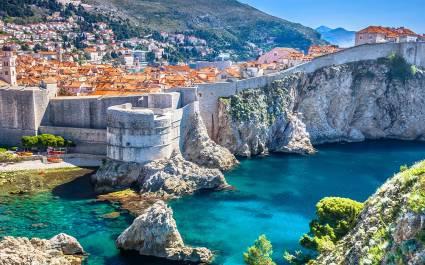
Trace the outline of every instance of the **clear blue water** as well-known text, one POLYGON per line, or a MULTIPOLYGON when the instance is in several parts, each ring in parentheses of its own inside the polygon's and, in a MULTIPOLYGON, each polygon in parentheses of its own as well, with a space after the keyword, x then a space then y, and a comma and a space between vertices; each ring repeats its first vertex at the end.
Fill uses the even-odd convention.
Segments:
POLYGON ((308 225, 315 213, 315 204, 324 196, 336 196, 347 197, 362 201, 366 200, 389 177, 399 170, 400 165, 413 163, 425 158, 425 144, 416 142, 383 141, 349 144, 336 144, 320 146, 315 156, 282 155, 242 160, 240 166, 226 175, 228 182, 236 187, 237 191, 201 194, 192 197, 188 197, 172 203, 178 227, 186 243, 199 246, 205 246, 217 252, 218 256, 216 263, 229 265, 243 264, 242 254, 260 234, 265 234, 273 243, 275 260, 283 264, 282 256, 284 251, 298 249, 298 241, 300 236, 309 230, 308 225))
MULTIPOLYGON (((285 155, 274 155, 267 157, 241 160, 241 166, 226 174, 229 183, 237 187, 235 191, 204 193, 171 202, 179 229, 187 244, 210 247, 217 253, 216 264, 242 264, 242 253, 262 232, 272 240, 277 261, 282 262, 283 249, 296 249, 299 237, 308 230, 308 224, 314 215, 314 207, 317 201, 326 196, 341 196, 364 200, 403 164, 409 164, 425 158, 425 143, 410 142, 384 141, 353 144, 340 144, 320 146, 318 154, 311 156, 285 155)), ((76 237, 90 255, 86 265, 134 265, 138 264, 161 265, 171 263, 137 256, 133 253, 121 253, 114 247, 114 240, 133 220, 126 212, 121 212, 121 216, 115 219, 108 219, 101 217, 105 214, 120 210, 114 205, 96 202, 87 178, 82 178, 61 186, 51 192, 28 196, 0 197, 0 236, 9 235, 48 238, 62 231, 76 237)))

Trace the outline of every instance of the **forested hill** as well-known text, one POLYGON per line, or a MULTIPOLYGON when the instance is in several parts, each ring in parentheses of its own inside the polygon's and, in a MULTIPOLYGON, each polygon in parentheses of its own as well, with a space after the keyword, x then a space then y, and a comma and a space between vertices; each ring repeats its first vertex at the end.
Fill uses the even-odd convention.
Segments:
MULTIPOLYGON (((209 46, 219 51, 226 51, 240 55, 241 59, 245 55, 255 54, 258 47, 268 49, 279 46, 299 48, 306 51, 311 44, 325 43, 317 32, 310 28, 269 15, 250 6, 234 0, 117 0, 83 0, 83 2, 92 5, 95 9, 90 13, 98 19, 108 17, 110 21, 117 21, 129 22, 141 34, 160 31, 188 33, 207 40, 209 46)), ((19 17, 23 20, 31 21, 35 17, 43 18, 42 10, 56 10, 58 8, 56 0, 0 0, 0 17, 19 17)), ((132 36, 135 34, 126 34, 132 36)))
POLYGON ((248 51, 251 43, 263 48, 269 48, 277 46, 295 47, 305 50, 313 43, 317 44, 324 42, 316 31, 300 24, 290 22, 267 14, 247 5, 234 0, 152 0, 87 0, 87 2, 104 10, 108 10, 112 13, 127 18, 141 26, 156 31, 179 32, 192 31, 198 36, 206 39, 221 49, 227 49, 239 51, 248 51))

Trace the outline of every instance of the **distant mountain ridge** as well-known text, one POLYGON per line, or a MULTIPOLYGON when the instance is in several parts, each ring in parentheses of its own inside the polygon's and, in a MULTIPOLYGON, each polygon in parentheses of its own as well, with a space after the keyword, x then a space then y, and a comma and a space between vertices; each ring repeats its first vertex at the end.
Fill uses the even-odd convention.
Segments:
POLYGON ((344 48, 354 46, 355 42, 355 31, 350 31, 345 29, 341 27, 333 29, 325 26, 321 26, 316 29, 316 31, 321 34, 321 39, 326 41, 334 45, 337 45, 344 48))
POLYGON ((154 31, 181 32, 192 32, 196 36, 204 38, 213 43, 213 46, 221 50, 235 51, 241 55, 250 53, 254 43, 258 48, 269 49, 277 46, 298 48, 306 51, 311 44, 321 44, 325 43, 316 31, 300 24, 294 23, 269 15, 250 6, 234 0, 156 0, 86 0, 85 2, 94 6, 99 10, 128 19, 139 26, 154 31))

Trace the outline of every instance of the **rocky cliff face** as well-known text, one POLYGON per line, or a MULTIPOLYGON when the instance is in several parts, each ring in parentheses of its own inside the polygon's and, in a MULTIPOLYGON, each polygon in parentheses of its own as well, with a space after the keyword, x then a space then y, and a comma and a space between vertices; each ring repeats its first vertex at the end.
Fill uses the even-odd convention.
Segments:
POLYGON ((0 242, 0 264, 5 265, 24 265, 33 264, 66 265, 75 265, 82 264, 84 252, 83 249, 76 239, 65 234, 60 234, 49 240, 34 238, 33 239, 23 238, 5 237, 0 242))
POLYGON ((425 263, 425 162, 423 161, 410 168, 403 171, 389 180, 370 198, 366 201, 364 209, 360 215, 356 225, 333 249, 321 254, 313 264, 342 264, 346 265, 399 264, 421 265, 425 263))
POLYGON ((299 73, 288 76, 267 87, 259 89, 247 90, 229 98, 222 98, 219 103, 219 125, 217 143, 227 148, 233 153, 246 156, 264 153, 269 151, 282 152, 311 153, 313 149, 312 145, 331 142, 350 141, 361 141, 365 139, 392 138, 409 140, 418 139, 425 140, 425 111, 423 107, 425 100, 425 75, 424 71, 406 64, 403 60, 396 58, 385 58, 374 61, 365 61, 323 68, 311 74, 299 73))
POLYGON ((183 154, 184 158, 199 165, 210 168, 214 168, 222 170, 228 170, 235 166, 238 162, 233 154, 227 149, 217 144, 211 140, 207 132, 207 130, 199 114, 194 114, 189 123, 190 124, 182 134, 184 140, 183 147, 183 154))
POLYGON ((213 255, 211 251, 205 248, 194 248, 185 246, 176 225, 171 208, 167 207, 163 201, 158 201, 153 205, 143 214, 136 218, 131 226, 124 231, 118 238, 116 243, 119 248, 126 250, 136 250, 142 255, 152 256, 180 261, 187 261, 195 263, 209 263, 212 259, 213 255))

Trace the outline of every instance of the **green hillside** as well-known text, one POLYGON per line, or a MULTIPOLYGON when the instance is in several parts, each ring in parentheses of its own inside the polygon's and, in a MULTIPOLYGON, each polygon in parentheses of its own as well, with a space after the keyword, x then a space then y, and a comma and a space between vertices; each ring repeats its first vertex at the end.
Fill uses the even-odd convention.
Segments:
POLYGON ((323 43, 318 33, 310 28, 269 15, 250 6, 234 0, 162 0, 158 1, 148 0, 86 0, 85 2, 91 4, 104 12, 110 12, 111 15, 128 18, 134 23, 143 28, 156 31, 179 32, 192 32, 197 36, 205 38, 217 48, 221 50, 226 49, 242 54, 249 52, 248 41, 262 48, 268 48, 279 46, 295 47, 305 50, 313 43, 323 43))

